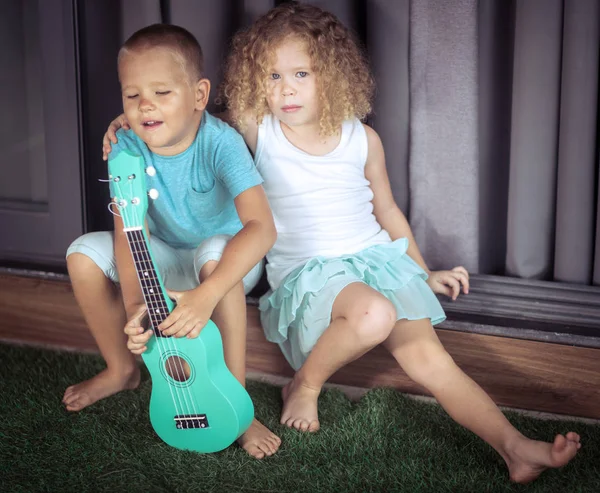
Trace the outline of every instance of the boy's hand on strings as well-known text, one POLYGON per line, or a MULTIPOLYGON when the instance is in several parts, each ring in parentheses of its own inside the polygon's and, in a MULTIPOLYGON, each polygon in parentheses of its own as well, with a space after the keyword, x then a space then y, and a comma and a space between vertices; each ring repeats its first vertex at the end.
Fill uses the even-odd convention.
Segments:
POLYGON ((183 337, 194 338, 198 336, 201 330, 208 322, 218 302, 209 290, 208 290, 201 285, 194 289, 187 291, 179 292, 167 290, 168 296, 176 302, 176 306, 171 313, 158 327, 164 335, 171 335, 175 337, 183 337))
POLYGON ((147 349, 146 345, 153 333, 152 329, 146 329, 148 318, 147 309, 145 305, 141 305, 129 320, 125 326, 124 331, 128 336, 127 347, 133 354, 141 354, 147 349))
POLYGON ((459 266, 450 270, 432 271, 429 275, 427 282, 434 293, 447 295, 455 301, 460 293, 461 287, 466 295, 469 291, 469 273, 464 267, 459 266))
POLYGON ((110 153, 112 149, 111 142, 115 144, 119 141, 117 138, 116 133, 119 128, 123 128, 125 130, 129 130, 130 126, 124 114, 121 114, 111 122, 103 138, 103 160, 107 160, 110 153))

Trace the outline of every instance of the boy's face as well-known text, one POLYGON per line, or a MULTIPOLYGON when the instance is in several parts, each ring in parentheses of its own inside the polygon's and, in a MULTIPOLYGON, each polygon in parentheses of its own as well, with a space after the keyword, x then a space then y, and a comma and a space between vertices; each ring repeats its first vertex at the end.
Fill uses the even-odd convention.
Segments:
POLYGON ((289 38, 281 43, 276 52, 275 62, 271 69, 267 83, 267 102, 271 113, 284 123, 291 127, 305 125, 319 125, 319 103, 317 93, 316 75, 312 71, 311 62, 304 43, 296 38, 289 38))
POLYGON ((119 76, 121 85, 124 112, 132 129, 148 146, 151 151, 161 155, 174 155, 182 152, 192 144, 195 138, 202 113, 206 106, 210 87, 208 80, 202 79, 195 83, 191 81, 183 66, 173 52, 162 47, 125 53, 119 62, 119 76))

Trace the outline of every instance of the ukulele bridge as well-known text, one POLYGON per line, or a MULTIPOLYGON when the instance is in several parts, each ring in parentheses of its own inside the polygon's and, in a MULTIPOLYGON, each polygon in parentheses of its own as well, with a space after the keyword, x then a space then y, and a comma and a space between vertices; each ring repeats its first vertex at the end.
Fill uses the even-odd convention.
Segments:
POLYGON ((209 426, 206 414, 187 414, 185 415, 176 415, 174 418, 175 424, 177 429, 189 429, 208 428, 209 426))

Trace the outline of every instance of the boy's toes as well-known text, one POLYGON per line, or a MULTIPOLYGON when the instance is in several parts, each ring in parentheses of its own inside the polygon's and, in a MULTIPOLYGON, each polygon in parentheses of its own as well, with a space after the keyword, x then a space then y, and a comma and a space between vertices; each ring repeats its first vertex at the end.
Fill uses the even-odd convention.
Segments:
POLYGON ((580 443, 576 440, 571 440, 562 435, 557 435, 552 445, 551 452, 552 467, 561 467, 566 464, 576 455, 577 451, 580 447, 580 443))
POLYGON ((238 442, 247 453, 258 459, 273 455, 278 449, 281 443, 281 440, 267 428, 258 421, 255 418, 254 420, 249 428, 238 440, 238 442))
POLYGON ((580 446, 580 439, 581 441, 580 435, 574 432, 568 432, 566 435, 566 439, 570 441, 578 443, 580 446))
POLYGON ((248 454, 257 459, 261 459, 265 457, 265 453, 256 445, 254 444, 244 449, 248 454))

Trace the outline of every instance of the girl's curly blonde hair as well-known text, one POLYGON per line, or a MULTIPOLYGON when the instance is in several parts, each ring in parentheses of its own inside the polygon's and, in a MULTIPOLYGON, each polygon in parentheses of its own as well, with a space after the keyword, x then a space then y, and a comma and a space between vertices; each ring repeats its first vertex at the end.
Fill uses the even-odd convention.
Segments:
POLYGON ((312 63, 312 70, 316 74, 320 104, 320 130, 323 135, 333 135, 344 120, 354 117, 362 120, 371 110, 371 102, 374 90, 374 82, 366 58, 353 35, 334 15, 315 6, 293 2, 286 2, 271 10, 256 21, 253 25, 237 34, 232 41, 232 48, 225 68, 224 79, 220 88, 220 99, 231 113, 233 123, 243 130, 245 116, 249 114, 255 115, 259 124, 265 114, 269 114, 266 84, 270 69, 275 59, 275 51, 283 41, 292 37, 304 41, 312 63))

